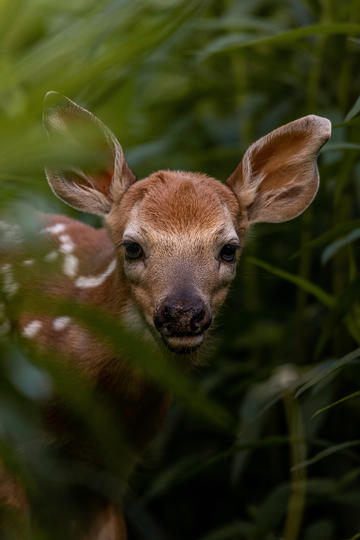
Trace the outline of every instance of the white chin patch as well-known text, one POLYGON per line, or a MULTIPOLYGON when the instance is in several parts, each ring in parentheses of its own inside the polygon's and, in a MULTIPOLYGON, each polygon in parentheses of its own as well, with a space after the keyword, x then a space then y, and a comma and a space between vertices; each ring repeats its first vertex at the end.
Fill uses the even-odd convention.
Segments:
POLYGON ((202 334, 200 335, 194 336, 170 337, 170 336, 166 338, 166 342, 170 349, 176 350, 192 349, 198 347, 202 343, 204 339, 204 335, 202 334))

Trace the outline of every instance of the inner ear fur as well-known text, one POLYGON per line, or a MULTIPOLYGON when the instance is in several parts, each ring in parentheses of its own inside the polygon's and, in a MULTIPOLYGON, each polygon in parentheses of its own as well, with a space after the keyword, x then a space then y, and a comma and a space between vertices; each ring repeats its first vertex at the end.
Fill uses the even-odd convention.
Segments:
POLYGON ((62 145, 67 150, 71 149, 75 154, 97 157, 93 163, 80 168, 65 164, 60 168, 46 167, 45 172, 51 188, 58 197, 71 206, 79 210, 101 215, 107 214, 115 201, 119 200, 128 187, 135 181, 135 176, 127 165, 121 145, 113 134, 97 117, 68 98, 56 92, 48 92, 45 97, 44 103, 43 124, 54 144, 62 145))
POLYGON ((331 136, 331 124, 328 119, 314 115, 310 115, 294 121, 275 130, 257 141, 249 147, 239 165, 228 179, 227 184, 236 194, 242 207, 247 209, 249 223, 262 222, 283 222, 296 217, 308 207, 316 195, 319 184, 319 175, 317 165, 317 156, 321 148, 331 136))

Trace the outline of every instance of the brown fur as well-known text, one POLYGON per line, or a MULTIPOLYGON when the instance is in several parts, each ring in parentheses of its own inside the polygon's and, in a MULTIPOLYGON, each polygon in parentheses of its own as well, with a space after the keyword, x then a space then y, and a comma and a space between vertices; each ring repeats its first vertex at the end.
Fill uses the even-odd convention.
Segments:
MULTIPOLYGON (((328 121, 317 117, 306 117, 276 130, 250 147, 241 163, 225 185, 203 174, 177 171, 159 171, 138 182, 126 163, 121 147, 115 137, 92 114, 65 98, 60 98, 60 104, 52 105, 44 117, 49 131, 72 132, 71 117, 76 119, 76 126, 82 120, 98 133, 102 128, 108 149, 105 153, 105 170, 99 173, 82 171, 74 175, 66 165, 62 171, 47 170, 47 177, 54 192, 76 208, 105 215, 105 229, 97 230, 66 217, 48 216, 43 217, 45 226, 64 225, 63 235, 49 232, 49 242, 66 256, 66 249, 75 259, 74 268, 67 273, 59 269, 57 273, 38 285, 51 296, 60 295, 104 308, 143 335, 159 344, 159 354, 164 354, 165 349, 154 323, 154 314, 174 292, 202 302, 214 315, 222 304, 235 273, 236 263, 222 260, 221 253, 224 245, 236 243, 243 245, 249 225, 256 221, 283 221, 296 216, 310 203, 316 192, 318 184, 316 154, 330 134, 328 121), (139 243, 144 255, 135 261, 125 259, 123 240, 139 243), (99 285, 82 287, 77 284, 80 275, 85 283, 94 278, 99 285), (112 267, 112 261, 117 262, 107 276, 105 270, 112 267), (109 155, 114 162, 109 174, 109 155)), ((57 351, 72 361, 91 382, 114 403, 135 452, 141 452, 155 434, 164 418, 169 399, 167 395, 133 371, 87 331, 72 321, 60 331, 56 329, 52 317, 44 317, 34 339, 43 346, 57 351)), ((88 531, 83 531, 82 540, 124 540, 126 536, 122 515, 116 508, 100 506, 88 531)), ((202 336, 163 337, 169 347, 178 351, 193 349, 202 336)), ((29 335, 34 316, 26 312, 16 322, 19 331, 29 335)), ((62 430, 66 424, 61 411, 55 407, 51 414, 53 430, 62 430)), ((80 443, 75 432, 68 434, 76 448, 80 443)), ((195 363, 197 354, 191 350, 188 358, 195 363)), ((13 496, 5 487, 8 500, 13 496)))

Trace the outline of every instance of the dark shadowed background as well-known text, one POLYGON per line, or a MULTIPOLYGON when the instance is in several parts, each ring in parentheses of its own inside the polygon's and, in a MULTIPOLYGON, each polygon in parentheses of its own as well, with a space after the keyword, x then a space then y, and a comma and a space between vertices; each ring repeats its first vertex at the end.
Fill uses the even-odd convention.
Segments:
MULTIPOLYGON (((1 0, 0 5, 0 206, 27 224, 27 207, 66 214, 99 226, 97 218, 77 213, 53 197, 42 170, 45 161, 61 162, 61 156, 50 153, 41 124, 43 95, 49 90, 60 91, 97 114, 116 134, 138 179, 160 168, 201 171, 225 181, 250 143, 276 127, 312 112, 332 120, 334 134, 319 156, 321 187, 316 200, 303 216, 289 223, 257 225, 251 232, 206 365, 173 387, 174 376, 141 355, 133 357, 176 395, 164 428, 132 480, 124 503, 131 539, 147 540, 353 540, 360 537, 360 348, 359 267, 360 206, 360 0, 62 0, 1 0)), ((64 374, 51 359, 40 357, 12 339, 1 340, 0 413, 0 455, 6 467, 27 486, 34 506, 34 539, 64 538, 69 503, 62 495, 66 481, 75 474, 98 479, 95 488, 118 501, 117 484, 121 469, 114 463, 105 479, 48 455, 39 433, 39 403, 52 386, 62 393, 97 442, 102 459, 114 459, 112 425, 107 416, 71 373, 64 374)), ((11 539, 17 523, 7 513, 5 538, 11 539)), ((115 337, 116 328, 103 328, 115 337)))

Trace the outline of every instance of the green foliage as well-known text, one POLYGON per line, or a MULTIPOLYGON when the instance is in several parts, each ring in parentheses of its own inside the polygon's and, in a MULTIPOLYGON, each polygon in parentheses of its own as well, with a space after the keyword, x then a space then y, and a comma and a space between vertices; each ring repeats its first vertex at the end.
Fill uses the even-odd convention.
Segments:
MULTIPOLYGON (((63 147, 61 155, 50 148, 42 128, 42 101, 47 90, 58 90, 96 113, 119 137, 131 166, 139 178, 159 168, 199 170, 223 180, 231 173, 249 144, 272 129, 310 112, 330 118, 335 126, 332 140, 320 154, 321 188, 312 206, 302 217, 283 225, 258 225, 250 235, 207 365, 193 375, 185 374, 179 365, 161 362, 149 347, 104 313, 64 303, 48 303, 40 297, 34 310, 70 314, 99 336, 106 336, 112 347, 126 353, 130 363, 175 395, 165 426, 132 479, 124 501, 123 485, 130 473, 128 443, 109 403, 100 401, 93 388, 53 354, 39 354, 19 341, 0 340, 0 457, 6 469, 26 488, 33 510, 33 539, 74 538, 70 524, 77 498, 67 499, 67 487, 75 482, 124 505, 131 539, 272 540, 335 540, 360 538, 359 439, 360 322, 358 257, 360 192, 358 155, 360 147, 360 1, 300 0, 95 0, 1 0, 0 5, 0 203, 5 212, 29 228, 32 222, 27 207, 68 214, 98 226, 97 218, 82 216, 58 202, 47 187, 42 166, 60 164, 69 159, 94 160, 96 156, 72 155, 73 149, 63 147), (96 450, 96 465, 89 467, 66 458, 45 439, 40 423, 40 406, 55 390, 73 411, 82 437, 89 439, 96 450)), ((11 539, 22 524, 4 507, 2 538, 11 539)))

